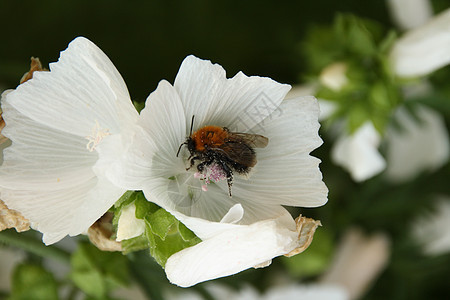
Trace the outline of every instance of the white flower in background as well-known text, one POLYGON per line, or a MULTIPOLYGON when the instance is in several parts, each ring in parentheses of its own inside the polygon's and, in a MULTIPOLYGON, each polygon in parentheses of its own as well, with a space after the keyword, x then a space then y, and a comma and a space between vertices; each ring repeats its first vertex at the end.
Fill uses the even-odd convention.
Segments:
MULTIPOLYGON (((218 284, 209 284, 204 287, 212 297, 217 300, 278 300, 291 299, 314 300, 345 300, 349 299, 345 289, 336 285, 318 284, 305 284, 291 283, 284 285, 277 285, 269 288, 263 293, 261 293, 254 288, 248 285, 244 286, 238 290, 232 289, 226 286, 218 284)), ((200 294, 192 292, 172 293, 169 292, 165 295, 166 299, 173 300, 183 299, 184 300, 198 300, 205 299, 200 294)))
MULTIPOLYGON (((394 179, 404 179, 409 178, 424 170, 437 168, 446 162, 448 158, 448 146, 449 142, 447 130, 438 114, 429 109, 421 108, 420 110, 426 120, 424 123, 412 124, 412 117, 407 117, 405 112, 401 107, 394 117, 399 118, 399 122, 416 128, 399 132, 394 129, 390 128, 387 135, 388 144, 388 157, 390 166, 387 174, 394 179), (421 137, 426 137, 427 143, 421 143, 420 147, 416 147, 421 137), (431 150, 424 149, 425 145, 433 145, 431 150), (420 127, 419 131, 415 133, 412 132, 420 127), (406 158, 409 163, 405 163, 406 158)), ((408 32, 394 44, 390 57, 393 69, 399 77, 405 77, 425 75, 447 65, 450 61, 450 10, 447 10, 434 18, 426 24, 408 32)), ((377 151, 381 141, 381 136, 369 121, 350 135, 344 130, 344 124, 334 124, 332 135, 338 135, 337 140, 332 149, 332 157, 336 163, 347 169, 355 181, 363 181, 383 171, 387 165, 382 155, 377 151)), ((336 62, 325 68, 321 73, 319 79, 322 84, 333 90, 339 90, 348 82, 344 79, 346 68, 341 62, 336 62)), ((322 120, 332 115, 337 108, 335 103, 326 99, 319 99, 322 120)), ((407 4, 414 11, 427 5, 418 1, 407 4)), ((304 88, 296 88, 288 94, 288 97, 299 96, 303 94, 304 88)), ((393 10, 402 8, 397 4, 392 6, 393 10)), ((308 88, 309 93, 314 90, 314 86, 308 88)), ((416 15, 409 15, 413 20, 416 15)), ((403 7, 402 13, 407 14, 403 7)))
POLYGON ((394 116, 399 126, 400 127, 389 127, 386 134, 386 157, 388 162, 386 172, 386 174, 391 180, 402 181, 410 179, 421 171, 433 171, 443 165, 448 161, 450 148, 448 134, 443 117, 433 110, 422 105, 416 107, 415 113, 418 115, 416 120, 405 108, 400 107, 394 116))
MULTIPOLYGON (((183 61, 173 86, 162 80, 146 102, 146 108, 142 110, 132 145, 124 156, 123 162, 111 166, 110 179, 118 185, 130 190, 143 190, 147 199, 167 210, 196 234, 203 242, 170 256, 165 266, 169 280, 181 286, 190 286, 203 281, 233 274, 254 266, 267 266, 273 257, 286 254, 305 244, 304 230, 311 232, 318 226, 318 222, 311 222, 298 231, 292 217, 282 205, 312 207, 323 205, 327 200, 327 190, 318 167, 320 161, 308 154, 322 143, 318 135, 318 106, 315 98, 309 97, 282 101, 290 87, 262 77, 248 77, 241 72, 230 79, 226 78, 225 71, 221 66, 190 56, 183 61), (226 178, 220 177, 204 189, 205 182, 198 174, 196 165, 189 169, 189 152, 184 145, 178 158, 177 151, 190 133, 191 120, 194 115, 193 133, 206 125, 227 127, 230 131, 263 135, 269 140, 266 148, 255 148, 257 164, 246 178, 235 173, 230 197, 226 178)), ((205 166, 210 171, 222 172, 215 164, 205 166)))
POLYGON ((350 228, 343 236, 336 251, 334 259, 326 273, 320 278, 319 283, 323 285, 333 285, 341 287, 347 292, 349 299, 361 299, 370 288, 389 262, 391 250, 391 244, 386 234, 378 233, 369 236, 365 234, 358 228, 350 228))
POLYGON ((343 62, 337 62, 331 64, 323 69, 319 76, 319 81, 325 86, 333 90, 338 91, 344 86, 348 83, 348 79, 346 75, 347 68, 347 64, 343 62))
POLYGON ((387 4, 392 18, 398 27, 402 29, 407 30, 420 26, 424 24, 431 18, 433 14, 433 10, 431 4, 429 0, 387 0, 387 4))
POLYGON ((14 248, 0 247, 0 269, 2 270, 0 273, 0 290, 4 292, 10 292, 12 285, 12 281, 13 279, 11 275, 15 267, 26 259, 26 253, 22 251, 18 251, 14 248))
POLYGON ((437 15, 426 24, 409 31, 396 42, 391 52, 390 58, 394 70, 399 77, 410 77, 426 75, 450 63, 450 9, 447 10, 437 15))
POLYGON ((138 114, 132 104, 124 81, 112 63, 100 49, 87 39, 80 37, 71 42, 66 50, 62 52, 59 61, 50 65, 50 72, 35 72, 32 79, 20 85, 16 90, 3 92, 1 103, 6 126, 1 133, 12 141, 12 145, 3 151, 3 163, 0 169, 0 186, 1 198, 10 208, 18 211, 30 221, 33 228, 43 233, 43 241, 47 244, 55 243, 67 235, 76 235, 86 232, 90 225, 103 215, 126 190, 115 186, 103 176, 104 168, 121 153, 126 142, 127 135, 122 134, 137 121, 138 114))
POLYGON ((429 255, 442 255, 450 252, 450 199, 447 197, 443 197, 437 201, 435 207, 435 213, 422 217, 413 224, 412 229, 412 234, 424 247, 425 253, 429 255))
POLYGON ((355 181, 363 181, 369 179, 383 170, 386 166, 386 162, 378 150, 381 141, 381 137, 371 122, 367 122, 351 135, 341 135, 333 146, 331 156, 334 161, 348 170, 355 181))

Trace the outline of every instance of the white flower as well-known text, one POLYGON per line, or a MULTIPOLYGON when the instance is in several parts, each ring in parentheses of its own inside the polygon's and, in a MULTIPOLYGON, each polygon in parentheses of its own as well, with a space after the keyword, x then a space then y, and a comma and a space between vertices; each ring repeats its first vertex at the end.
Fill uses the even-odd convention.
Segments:
POLYGON ((388 7, 392 16, 393 21, 396 23, 399 28, 408 30, 422 25, 426 23, 432 16, 433 12, 431 4, 429 0, 387 0, 388 7))
MULTIPOLYGON (((408 32, 395 43, 390 54, 391 66, 398 77, 405 77, 425 75, 447 65, 450 61, 450 9, 433 18, 429 23, 408 32)), ((430 154, 429 150, 419 151, 423 147, 417 147, 419 133, 413 133, 411 129, 398 138, 393 129, 389 129, 388 142, 394 143, 388 149, 389 164, 393 164, 388 171, 391 178, 400 179, 405 179, 414 175, 423 170, 436 168, 446 161, 448 157, 448 134, 438 115, 431 117, 430 112, 424 127, 420 127, 420 136, 424 137, 435 146, 430 154), (405 150, 405 156, 394 148, 405 150), (409 158, 410 163, 404 163, 405 158, 409 158), (397 162, 394 156, 399 158, 397 162)), ((339 123, 331 129, 335 132, 340 132, 338 139, 332 149, 332 157, 335 162, 348 170, 355 181, 363 181, 383 171, 386 166, 386 162, 378 150, 382 138, 369 121, 351 135, 346 132, 343 125, 339 123)), ((337 62, 325 68, 321 75, 321 83, 331 89, 338 90, 346 83, 344 66, 337 62)), ((321 110, 321 120, 325 119, 336 111, 338 105, 326 99, 319 99, 321 110)), ((409 4, 426 7, 427 4, 418 2, 409 4)), ((406 113, 397 113, 404 121, 406 113)), ((399 1, 392 1, 391 5, 397 7, 399 1)), ((417 129, 424 124, 419 123, 413 126, 417 129)), ((291 97, 300 92, 292 92, 291 97)), ((428 143, 421 143, 422 146, 428 143)), ((412 124, 412 120, 408 125, 412 124)))
MULTIPOLYGON (((310 85, 299 85, 295 86, 290 90, 286 96, 287 99, 302 97, 315 94, 317 89, 317 85, 308 84, 310 85)), ((319 117, 319 121, 325 120, 331 116, 335 111, 338 107, 336 102, 331 101, 322 99, 318 99, 319 106, 320 110, 319 117)))
POLYGON ((337 248, 334 259, 329 268, 319 281, 322 285, 333 285, 341 287, 347 291, 349 299, 361 299, 388 264, 391 251, 391 243, 387 235, 383 233, 377 233, 370 236, 366 235, 358 228, 351 228, 346 231, 337 248))
POLYGON ((32 79, 19 86, 16 90, 3 93, 1 103, 6 126, 2 133, 12 141, 12 145, 3 151, 4 161, 0 169, 0 178, 1 198, 10 208, 18 211, 30 220, 33 228, 43 233, 43 241, 47 244, 55 243, 67 235, 76 235, 86 232, 90 225, 102 216, 123 193, 124 189, 115 186, 103 176, 104 169, 123 149, 127 135, 122 134, 137 120, 138 115, 132 104, 124 81, 107 56, 89 40, 80 37, 71 42, 66 50, 62 52, 59 61, 50 65, 50 72, 35 72, 32 79))
MULTIPOLYGON (((301 245, 294 220, 282 205, 312 207, 323 205, 327 200, 327 190, 318 167, 320 161, 308 154, 322 143, 318 135, 318 105, 313 96, 282 101, 290 87, 262 77, 248 77, 241 72, 230 79, 226 78, 225 71, 221 66, 190 56, 183 61, 173 86, 162 80, 146 102, 146 107, 142 111, 129 153, 125 154, 122 162, 111 166, 110 179, 117 184, 130 190, 143 190, 147 199, 159 205, 171 213, 202 239, 201 243, 176 253, 168 259, 165 268, 169 280, 181 286, 189 286, 207 280, 232 274, 257 265, 266 265, 273 257, 289 253, 301 245), (207 125, 227 127, 230 131, 259 134, 268 138, 269 142, 266 148, 255 148, 257 163, 247 179, 235 173, 230 198, 226 179, 207 185, 205 192, 204 183, 199 177, 196 166, 187 171, 189 152, 184 145, 178 158, 176 153, 189 134, 192 116, 195 116, 193 132, 207 125)), ((214 169, 211 164, 207 169, 214 169)))
POLYGON ((342 62, 337 62, 329 65, 322 70, 319 77, 321 84, 333 90, 337 91, 341 90, 343 86, 344 86, 348 83, 348 79, 346 73, 348 67, 346 63, 342 62))
POLYGON ((442 197, 435 203, 435 211, 433 214, 422 217, 413 224, 412 229, 412 233, 416 240, 423 244, 425 253, 429 255, 442 255, 450 252, 450 201, 449 197, 442 197))
POLYGON ((401 77, 407 77, 422 76, 430 73, 450 63, 450 9, 447 10, 434 17, 432 20, 423 26, 418 27, 408 32, 396 42, 391 52, 390 57, 393 68, 397 75, 401 77))
POLYGON ((333 147, 331 152, 332 158, 337 164, 341 165, 348 170, 355 181, 364 181, 384 170, 386 163, 382 155, 377 151, 381 141, 381 136, 376 130, 371 122, 366 122, 351 135, 343 134, 338 138, 333 147))
POLYGON ((401 107, 396 111, 395 118, 398 123, 399 127, 389 127, 386 136, 386 157, 388 162, 386 171, 386 175, 392 180, 401 181, 410 179, 422 171, 433 171, 443 165, 448 161, 450 149, 450 145, 448 137, 448 132, 443 117, 438 113, 422 105, 416 107, 417 118, 414 118, 405 108, 401 107))
MULTIPOLYGON (((248 285, 244 286, 238 290, 232 289, 226 286, 218 284, 209 284, 204 287, 216 300, 278 300, 291 299, 314 300, 347 300, 349 298, 344 288, 336 285, 318 284, 306 284, 290 283, 271 287, 267 291, 262 294, 253 287, 248 285)), ((205 299, 200 294, 192 292, 183 292, 176 294, 170 291, 165 294, 167 299, 174 300, 182 299, 197 300, 205 299)))

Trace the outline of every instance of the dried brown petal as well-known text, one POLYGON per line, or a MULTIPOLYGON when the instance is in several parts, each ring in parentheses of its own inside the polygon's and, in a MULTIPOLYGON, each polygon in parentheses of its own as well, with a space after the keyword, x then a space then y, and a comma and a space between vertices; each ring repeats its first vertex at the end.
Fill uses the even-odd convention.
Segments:
POLYGON ((285 254, 286 257, 290 257, 300 253, 307 249, 311 243, 313 239, 314 234, 318 226, 321 226, 321 222, 317 220, 311 218, 307 218, 300 215, 300 216, 296 218, 295 223, 296 221, 296 227, 298 234, 298 247, 293 250, 287 254, 285 254))
POLYGON ((21 77, 20 84, 21 84, 27 81, 33 77, 33 73, 36 71, 47 71, 47 69, 43 68, 39 58, 37 58, 31 57, 31 59, 30 70, 21 77))
POLYGON ((122 251, 121 243, 111 239, 114 233, 112 223, 113 214, 108 212, 107 212, 88 229, 88 236, 91 242, 99 249, 103 251, 122 251))
POLYGON ((5 121, 3 120, 1 108, 0 110, 0 144, 2 144, 8 140, 6 137, 1 134, 2 131, 5 126, 5 121))
POLYGON ((15 228, 17 232, 21 232, 26 231, 30 229, 30 224, 28 220, 23 217, 20 213, 14 210, 8 208, 2 200, 0 200, 0 231, 11 228, 15 228))

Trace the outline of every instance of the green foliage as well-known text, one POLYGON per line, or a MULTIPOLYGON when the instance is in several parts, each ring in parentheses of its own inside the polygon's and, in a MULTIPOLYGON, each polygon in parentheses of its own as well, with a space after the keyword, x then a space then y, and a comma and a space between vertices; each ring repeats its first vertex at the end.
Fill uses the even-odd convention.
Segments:
POLYGON ((167 260, 171 255, 188 247, 195 245, 201 241, 194 233, 181 223, 172 215, 168 212, 155 204, 147 201, 143 193, 139 191, 128 191, 123 195, 115 205, 115 217, 113 223, 117 226, 121 211, 123 209, 129 205, 134 204, 136 208, 135 213, 136 218, 140 219, 145 221, 145 232, 140 236, 128 240, 122 241, 122 246, 124 253, 128 253, 149 248, 151 256, 155 259, 157 263, 164 267, 167 260))
POLYGON ((58 286, 56 281, 52 274, 44 269, 42 266, 34 264, 27 264, 26 263, 17 265, 12 276, 12 285, 11 294, 8 300, 27 300, 31 299, 36 300, 47 300, 58 299, 57 290, 58 286))
POLYGON ((316 96, 337 103, 339 108, 327 122, 331 123, 338 119, 347 119, 347 129, 351 134, 367 121, 371 121, 379 132, 383 133, 395 108, 401 103, 402 99, 397 79, 392 73, 387 56, 396 36, 393 32, 386 32, 380 24, 369 20, 346 14, 338 14, 331 27, 313 28, 307 36, 304 46, 304 54, 309 64, 310 72, 316 76, 326 67, 337 62, 344 63, 346 67, 345 75, 349 81, 338 89, 333 89, 322 84, 318 89, 316 96))
POLYGON ((71 263, 72 268, 70 277, 78 288, 94 299, 105 299, 111 290, 118 287, 126 285, 129 279, 127 260, 122 254, 111 252, 102 252, 94 246, 88 243, 80 243, 77 251, 72 254, 71 263))

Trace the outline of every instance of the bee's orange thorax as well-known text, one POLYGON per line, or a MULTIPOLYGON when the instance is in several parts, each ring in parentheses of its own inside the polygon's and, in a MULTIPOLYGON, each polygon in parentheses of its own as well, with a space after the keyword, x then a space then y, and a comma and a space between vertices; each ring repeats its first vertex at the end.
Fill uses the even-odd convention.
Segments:
POLYGON ((215 126, 206 126, 194 132, 191 137, 195 142, 195 147, 196 151, 205 151, 206 148, 216 148, 223 144, 229 133, 223 127, 215 126))

